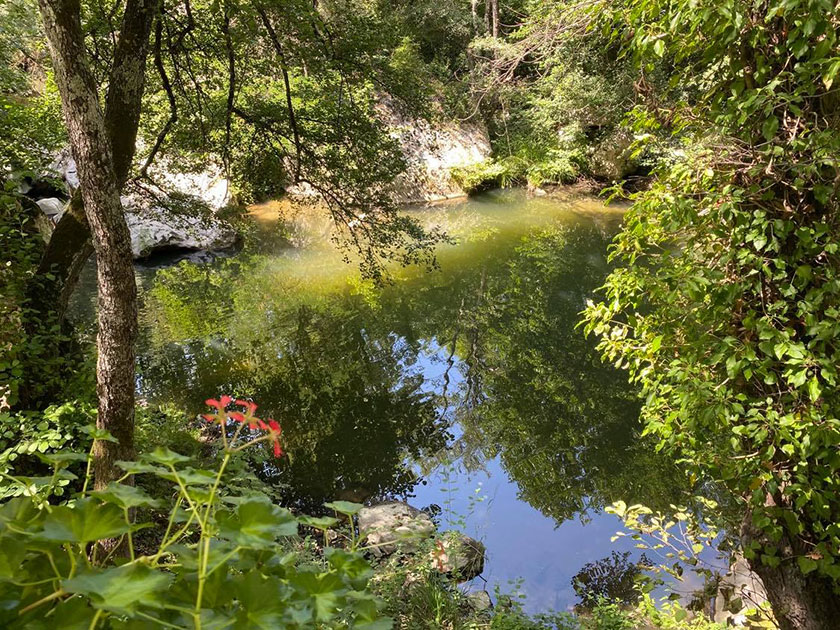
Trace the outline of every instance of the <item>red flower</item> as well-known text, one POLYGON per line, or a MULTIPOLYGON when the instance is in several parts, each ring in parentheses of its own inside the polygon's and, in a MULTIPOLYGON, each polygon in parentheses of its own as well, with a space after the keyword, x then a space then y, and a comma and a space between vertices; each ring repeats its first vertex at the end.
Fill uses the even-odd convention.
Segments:
POLYGON ((243 423, 245 422, 245 417, 242 413, 238 412, 228 412, 228 417, 238 422, 243 423))
POLYGON ((268 419, 268 429, 272 438, 273 446, 274 456, 280 458, 283 454, 279 439, 282 430, 278 423, 272 419, 268 419))
POLYGON ((223 411, 232 401, 232 397, 224 395, 226 396, 221 396, 221 400, 212 399, 208 399, 204 402, 209 406, 216 407, 219 411, 223 411))
POLYGON ((238 399, 234 402, 238 405, 245 407, 249 416, 253 416, 257 408, 256 404, 250 401, 247 401, 238 399))
POLYGON ((202 414, 202 416, 206 421, 211 423, 215 421, 217 417, 211 414, 202 414))

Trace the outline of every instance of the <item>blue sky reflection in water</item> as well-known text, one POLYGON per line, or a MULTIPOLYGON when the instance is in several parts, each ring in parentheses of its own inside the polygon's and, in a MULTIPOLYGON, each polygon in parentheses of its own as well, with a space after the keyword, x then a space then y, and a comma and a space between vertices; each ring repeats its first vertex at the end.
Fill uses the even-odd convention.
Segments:
POLYGON ((359 278, 327 239, 324 224, 279 203, 258 208, 259 227, 240 254, 200 265, 185 261, 169 267, 139 269, 141 341, 138 350, 138 396, 152 408, 161 404, 198 414, 203 399, 223 393, 251 398, 283 424, 288 457, 278 469, 252 462, 284 503, 311 511, 326 500, 409 498, 413 506, 441 505, 443 527, 451 514, 466 518, 466 531, 487 543, 489 558, 485 579, 503 584, 522 577, 529 610, 566 609, 577 601, 570 579, 584 565, 622 549, 609 541, 620 523, 599 511, 617 499, 657 506, 678 501, 677 474, 637 436, 638 402, 620 372, 602 364, 592 346, 575 327, 585 300, 607 275, 606 246, 620 225, 621 213, 585 197, 527 199, 522 191, 507 191, 456 204, 417 211, 424 221, 441 226, 459 241, 438 250, 440 270, 394 269, 392 283, 381 288, 359 278), (479 482, 485 502, 473 502, 479 482))

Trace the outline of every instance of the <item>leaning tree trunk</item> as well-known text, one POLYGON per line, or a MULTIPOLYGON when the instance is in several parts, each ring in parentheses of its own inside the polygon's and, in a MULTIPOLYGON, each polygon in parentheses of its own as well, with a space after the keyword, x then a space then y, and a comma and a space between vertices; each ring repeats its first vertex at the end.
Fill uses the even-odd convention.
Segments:
POLYGON ((742 543, 746 549, 753 540, 763 545, 772 544, 779 549, 778 557, 783 558, 778 566, 772 567, 762 563, 759 557, 750 561, 750 567, 761 579, 780 630, 836 630, 840 624, 840 598, 835 593, 833 580, 819 574, 815 571, 806 575, 800 570, 796 558, 809 552, 805 545, 792 539, 786 532, 780 541, 772 542, 766 538, 752 526, 752 518, 749 514, 742 524, 742 543))
POLYGON ((111 432, 119 442, 98 441, 95 446, 94 473, 97 487, 101 487, 121 474, 114 464, 115 460, 132 458, 134 454, 133 430, 134 416, 134 349, 137 326, 136 289, 129 233, 120 200, 120 189, 104 115, 100 106, 97 85, 88 64, 80 18, 79 0, 38 0, 62 102, 62 107, 72 150, 78 169, 81 195, 91 232, 98 265, 98 357, 97 364, 98 426, 111 432))

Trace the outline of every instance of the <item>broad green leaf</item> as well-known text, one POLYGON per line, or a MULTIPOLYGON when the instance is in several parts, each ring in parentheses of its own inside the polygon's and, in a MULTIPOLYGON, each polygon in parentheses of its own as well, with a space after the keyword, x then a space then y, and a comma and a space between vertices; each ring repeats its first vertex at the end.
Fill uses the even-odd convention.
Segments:
POLYGON ((93 440, 106 441, 116 443, 118 443, 117 438, 112 435, 109 431, 93 426, 86 426, 81 428, 81 430, 89 435, 93 440))
POLYGON ((88 458, 87 454, 70 451, 60 451, 53 453, 39 453, 38 456, 41 461, 54 466, 63 467, 75 462, 86 462, 88 458))
MULTIPOLYGON (((284 627, 284 617, 287 612, 288 604, 289 588, 278 580, 265 577, 256 572, 249 572, 236 586, 236 592, 242 611, 240 618, 242 623, 239 627, 266 630, 271 630, 284 627)), ((301 621, 311 619, 311 614, 301 621)))
POLYGON ((156 608, 161 606, 164 594, 170 583, 171 576, 161 571, 152 569, 144 565, 133 563, 96 572, 82 573, 71 579, 63 581, 62 585, 65 591, 87 596, 95 608, 106 610, 115 614, 132 616, 140 607, 156 608))
POLYGON ((96 613, 96 609, 92 608, 84 596, 78 595, 67 599, 58 605, 51 611, 49 616, 44 617, 41 610, 35 609, 26 620, 26 628, 33 630, 89 630, 92 621, 96 613))
POLYGON ((326 558, 332 567, 349 578, 354 588, 362 589, 373 574, 370 565, 360 554, 343 549, 332 547, 327 547, 325 551, 326 558))
POLYGON ((331 517, 313 517, 304 515, 298 517, 299 522, 303 525, 320 529, 328 529, 334 527, 339 524, 338 519, 331 517))
POLYGON ((20 578, 21 565, 26 555, 27 550, 24 541, 9 536, 5 536, 0 539, 0 581, 13 578, 20 578))
POLYGON ((345 501, 335 501, 333 502, 325 503, 324 506, 337 512, 343 514, 351 516, 356 514, 365 507, 361 504, 345 501))
POLYGON ((171 473, 167 468, 166 468, 146 463, 131 461, 123 461, 121 460, 114 463, 121 469, 130 474, 140 474, 149 473, 158 475, 171 473))
POLYGON ((300 592, 311 598, 316 619, 323 621, 329 620, 335 614, 346 595, 347 589, 340 577, 333 573, 300 572, 289 579, 290 583, 300 592))
POLYGON ((232 541, 243 547, 264 548, 273 546, 277 537, 282 536, 293 536, 297 534, 297 521, 287 509, 278 507, 265 501, 251 500, 238 505, 234 512, 222 511, 217 514, 216 518, 219 529, 220 536, 232 541))
POLYGON ((0 531, 2 531, 4 525, 9 525, 17 530, 33 530, 45 517, 46 511, 38 509, 30 498, 16 497, 0 505, 0 531))
POLYGON ((144 461, 161 464, 167 466, 174 466, 177 464, 190 461, 190 458, 173 451, 167 447, 156 447, 152 452, 143 454, 141 458, 144 461))
POLYGON ((132 527, 125 521, 123 510, 115 504, 105 503, 93 498, 85 498, 77 501, 72 507, 66 506, 55 506, 45 518, 42 529, 37 535, 38 539, 59 542, 82 543, 117 537, 129 531, 132 527))
POLYGON ((802 573, 806 575, 810 573, 816 569, 818 565, 817 561, 813 559, 806 556, 798 556, 797 560, 799 567, 802 573))
POLYGON ((143 490, 135 486, 112 482, 103 490, 95 492, 92 495, 108 503, 114 503, 125 508, 148 507, 160 507, 161 501, 150 496, 143 490))
POLYGON ((779 119, 775 116, 770 116, 765 122, 762 127, 762 134, 765 140, 769 141, 773 139, 779 127, 779 119))

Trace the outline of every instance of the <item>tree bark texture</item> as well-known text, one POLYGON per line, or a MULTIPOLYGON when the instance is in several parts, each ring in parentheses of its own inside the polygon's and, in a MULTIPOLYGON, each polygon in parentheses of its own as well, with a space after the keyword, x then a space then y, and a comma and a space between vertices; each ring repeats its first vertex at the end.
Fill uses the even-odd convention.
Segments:
POLYGON ((840 624, 840 597, 835 593, 833 581, 815 571, 806 575, 800 570, 796 557, 810 552, 806 545, 794 540, 786 533, 780 541, 771 543, 752 526, 752 518, 749 514, 742 524, 742 545, 747 549, 751 541, 757 541, 763 545, 772 544, 778 548, 781 561, 775 568, 761 562, 760 557, 750 561, 750 567, 762 580, 775 617, 780 630, 836 630, 840 624))
MULTIPOLYGON (((120 190, 128 178, 135 152, 145 80, 145 69, 152 25, 159 8, 159 0, 129 0, 126 6, 114 55, 106 98, 105 127, 112 151, 114 171, 120 190)), ((40 313, 56 308, 62 318, 71 293, 75 287, 81 269, 93 250, 90 243, 91 232, 85 212, 83 196, 76 191, 57 225, 41 259, 37 272, 39 278, 50 272, 57 278, 46 292, 41 284, 31 292, 31 303, 40 313)))
POLYGON ((96 487, 102 487, 122 474, 114 464, 116 460, 133 458, 134 452, 134 349, 137 331, 137 297, 129 233, 120 200, 120 186, 105 117, 100 106, 96 82, 87 61, 78 0, 38 0, 49 45, 72 151, 77 164, 81 195, 98 262, 98 355, 97 364, 98 426, 111 432, 119 442, 96 441, 95 449, 94 474, 96 487))

